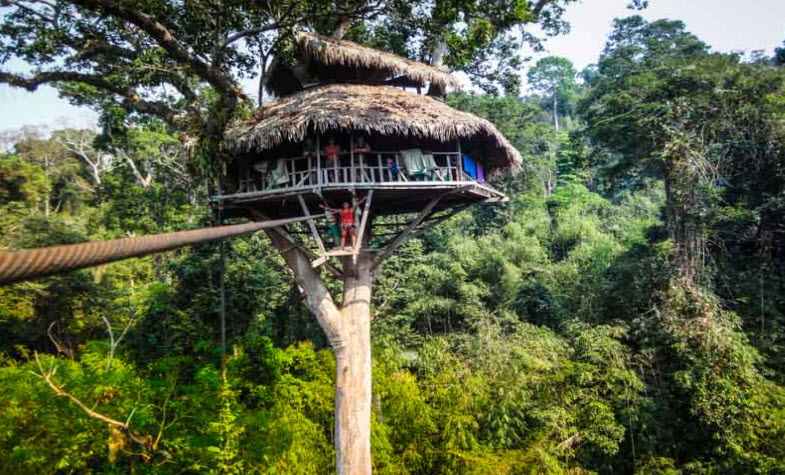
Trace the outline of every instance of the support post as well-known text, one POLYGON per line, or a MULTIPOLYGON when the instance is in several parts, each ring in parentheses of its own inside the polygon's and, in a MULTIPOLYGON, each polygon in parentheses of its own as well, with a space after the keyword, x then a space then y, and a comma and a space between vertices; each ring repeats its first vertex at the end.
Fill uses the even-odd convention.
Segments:
POLYGON ((356 256, 358 253, 362 244, 365 232, 367 222, 371 205, 374 190, 370 190, 367 196, 364 209, 362 215, 360 224, 357 236, 354 243, 353 255, 356 256))
POLYGON ((355 176, 355 172, 354 149, 354 145, 353 134, 350 134, 350 179, 353 184, 356 182, 355 176))
POLYGON ((464 180, 462 159, 462 154, 459 140, 457 140, 457 149, 458 171, 458 180, 456 181, 462 181, 464 180))
POLYGON ((316 227, 309 210, 301 194, 298 194, 297 196, 302 209, 304 214, 308 219, 308 224, 312 235, 320 251, 321 256, 325 254, 326 250, 322 241, 319 235, 316 227))
POLYGON ((317 182, 319 187, 321 188, 323 180, 322 173, 321 158, 320 135, 319 133, 316 133, 316 147, 317 169, 317 182))

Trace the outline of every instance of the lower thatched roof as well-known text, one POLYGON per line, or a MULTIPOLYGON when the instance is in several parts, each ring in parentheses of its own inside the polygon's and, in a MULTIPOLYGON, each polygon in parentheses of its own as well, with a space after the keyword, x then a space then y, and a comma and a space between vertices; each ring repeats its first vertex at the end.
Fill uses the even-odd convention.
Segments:
POLYGON ((375 134, 431 139, 446 143, 458 139, 485 146, 486 158, 495 167, 517 167, 521 162, 520 154, 490 122, 468 113, 456 110, 439 101, 427 96, 413 94, 394 87, 361 85, 333 84, 306 90, 277 100, 259 109, 252 119, 237 125, 228 131, 225 142, 227 149, 236 153, 267 150, 285 142, 302 142, 308 132, 348 131, 352 130, 375 134))

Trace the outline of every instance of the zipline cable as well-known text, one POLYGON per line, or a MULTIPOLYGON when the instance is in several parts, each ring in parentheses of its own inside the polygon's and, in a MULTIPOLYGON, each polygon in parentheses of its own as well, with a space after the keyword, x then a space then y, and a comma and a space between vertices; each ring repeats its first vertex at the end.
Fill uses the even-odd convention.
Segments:
POLYGON ((320 217, 324 215, 313 215, 309 217, 290 218, 212 227, 154 235, 103 241, 97 241, 75 244, 6 252, 0 251, 0 285, 41 277, 53 274, 107 263, 132 257, 138 257, 174 249, 185 246, 233 237, 258 231, 262 229, 277 227, 320 217))

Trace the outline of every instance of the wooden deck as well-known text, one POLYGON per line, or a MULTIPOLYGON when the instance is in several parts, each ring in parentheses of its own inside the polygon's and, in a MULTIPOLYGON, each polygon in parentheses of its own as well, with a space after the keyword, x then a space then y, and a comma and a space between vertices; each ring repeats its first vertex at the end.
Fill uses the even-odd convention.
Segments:
POLYGON ((325 203, 336 207, 358 195, 366 195, 374 189, 373 214, 381 215, 418 212, 435 196, 450 193, 439 202, 437 209, 445 209, 469 203, 506 201, 506 196, 489 185, 470 176, 463 169, 459 153, 433 153, 432 166, 413 173, 408 171, 397 152, 371 152, 347 154, 327 164, 318 156, 290 158, 268 163, 263 173, 246 173, 237 192, 213 197, 213 202, 219 203, 229 215, 243 215, 243 209, 256 208, 273 217, 301 216, 304 209, 319 213, 319 205, 325 203))

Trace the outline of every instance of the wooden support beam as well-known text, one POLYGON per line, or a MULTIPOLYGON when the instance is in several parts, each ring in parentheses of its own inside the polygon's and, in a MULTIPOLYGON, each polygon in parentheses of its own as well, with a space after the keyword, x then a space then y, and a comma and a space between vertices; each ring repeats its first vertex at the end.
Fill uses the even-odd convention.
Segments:
MULTIPOLYGON (((311 258, 317 260, 323 257, 325 257, 325 262, 326 260, 326 256, 321 256, 318 255, 309 249, 296 242, 285 230, 278 228, 273 228, 273 231, 278 233, 280 235, 287 241, 291 244, 291 246, 299 250, 311 258)), ((336 277, 341 279, 343 278, 343 274, 340 270, 328 263, 326 263, 325 267, 330 273, 336 277)))
POLYGON ((353 254, 355 257, 358 253, 363 240, 366 226, 371 206, 374 190, 370 190, 366 198, 365 206, 363 211, 359 228, 354 244, 353 249, 353 254))
POLYGON ((316 136, 316 147, 317 169, 318 178, 317 181, 317 187, 320 189, 323 183, 322 170, 322 165, 320 145, 320 135, 317 131, 316 136))
POLYGON ((372 265, 372 271, 388 256, 409 239, 417 227, 421 224, 423 220, 429 216, 435 207, 443 197, 447 196, 450 193, 445 193, 433 198, 404 231, 400 234, 388 245, 383 249, 375 259, 372 265))
POLYGON ((308 224, 312 235, 319 249, 321 255, 323 255, 326 251, 315 224, 311 216, 310 212, 302 196, 303 195, 297 195, 300 204, 303 210, 304 214, 308 219, 308 224))
MULTIPOLYGON (((275 227, 270 230, 276 233, 284 239, 293 247, 302 252, 311 259, 317 259, 322 257, 299 243, 288 233, 284 227, 275 227)), ((331 274, 337 278, 342 279, 343 277, 343 273, 335 267, 329 264, 325 265, 325 267, 331 274)), ((258 220, 268 220, 269 218, 255 210, 251 210, 251 214, 258 220)), ((328 215, 326 214, 315 215, 311 217, 323 217, 328 215)))
MULTIPOLYGON (((435 213, 431 213, 430 217, 423 219, 419 226, 412 233, 410 237, 414 237, 431 228, 443 222, 466 209, 474 205, 474 203, 466 204, 452 208, 448 210, 444 210, 443 214, 436 216, 435 213)), ((386 232, 384 233, 374 233, 374 237, 391 236, 396 236, 400 234, 399 232, 386 232)), ((389 241, 382 244, 382 248, 383 248, 390 244, 392 240, 389 241)))

